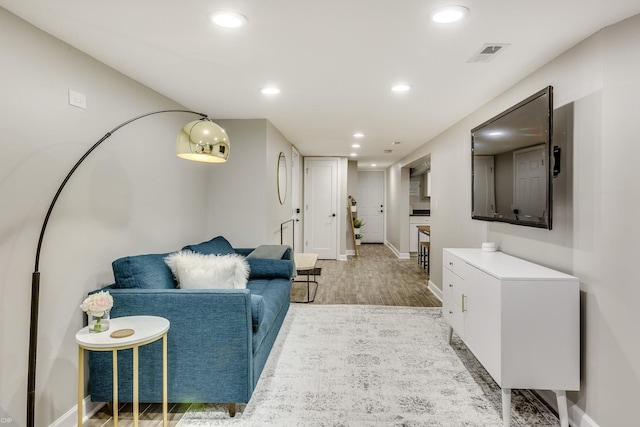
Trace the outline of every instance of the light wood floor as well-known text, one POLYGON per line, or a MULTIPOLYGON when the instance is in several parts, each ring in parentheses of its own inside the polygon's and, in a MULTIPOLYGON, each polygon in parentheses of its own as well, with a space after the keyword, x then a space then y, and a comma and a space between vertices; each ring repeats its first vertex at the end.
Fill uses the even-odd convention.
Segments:
MULTIPOLYGON (((316 277, 318 288, 313 304, 352 304, 404 306, 441 307, 441 302, 428 288, 428 277, 426 271, 418 263, 415 257, 405 260, 399 259, 383 244, 364 244, 359 247, 359 257, 349 256, 347 261, 318 260, 317 265, 321 270, 321 274, 316 277)), ((162 410, 160 404, 144 404, 140 403, 139 427, 162 427, 162 410)), ((90 427, 113 426, 113 420, 105 407, 83 425, 90 427)), ((169 426, 175 426, 189 408, 191 404, 169 404, 169 426)), ((119 412, 119 426, 128 427, 133 426, 132 408, 131 404, 123 404, 119 412)), ((306 300, 307 283, 296 282, 293 287, 291 298, 293 302, 306 300)), ((306 280, 306 276, 298 276, 295 280, 306 280)), ((314 284, 311 284, 311 291, 313 296, 314 284)))
MULTIPOLYGON (((441 307, 441 303, 428 288, 428 277, 426 271, 418 263, 415 257, 408 259, 399 259, 383 244, 364 244, 359 247, 359 257, 349 256, 347 261, 319 260, 316 265, 321 269, 321 275, 317 276, 318 288, 313 304, 354 304, 400 306, 441 307)), ((307 288, 305 283, 295 282, 292 291, 292 301, 306 301, 307 288)), ((295 280, 306 280, 306 276, 298 276, 295 280)), ((313 284, 310 290, 313 296, 313 284)))

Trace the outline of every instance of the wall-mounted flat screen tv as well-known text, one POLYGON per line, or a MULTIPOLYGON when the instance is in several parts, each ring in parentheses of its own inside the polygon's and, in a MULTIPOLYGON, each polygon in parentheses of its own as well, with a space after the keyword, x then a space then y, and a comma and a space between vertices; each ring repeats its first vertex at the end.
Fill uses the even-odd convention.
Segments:
POLYGON ((504 222, 521 225, 551 229, 552 223, 552 182, 553 178, 552 161, 553 154, 552 143, 553 88, 549 86, 471 130, 472 154, 472 219, 504 222))

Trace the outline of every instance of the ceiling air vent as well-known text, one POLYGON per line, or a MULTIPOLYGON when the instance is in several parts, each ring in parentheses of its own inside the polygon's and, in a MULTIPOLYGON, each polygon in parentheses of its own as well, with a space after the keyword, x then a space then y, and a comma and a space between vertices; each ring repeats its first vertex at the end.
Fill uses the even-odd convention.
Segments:
POLYGON ((388 154, 392 153, 392 150, 388 149, 386 149, 385 148, 384 153, 388 154))
POLYGON ((505 43, 494 43, 490 44, 485 44, 466 62, 471 63, 485 63, 494 58, 498 54, 507 48, 511 44, 505 43))

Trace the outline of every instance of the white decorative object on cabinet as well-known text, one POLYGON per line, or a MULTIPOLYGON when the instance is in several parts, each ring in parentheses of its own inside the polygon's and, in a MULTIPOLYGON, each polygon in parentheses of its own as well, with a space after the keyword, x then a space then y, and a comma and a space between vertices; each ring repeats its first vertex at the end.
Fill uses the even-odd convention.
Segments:
POLYGON ((579 282, 578 278, 499 252, 486 252, 479 249, 459 249, 445 248, 443 252, 443 316, 450 327, 449 340, 454 330, 502 389, 503 426, 510 426, 511 389, 528 389, 553 390, 557 396, 561 427, 568 427, 566 391, 577 391, 580 387, 580 331, 579 282))

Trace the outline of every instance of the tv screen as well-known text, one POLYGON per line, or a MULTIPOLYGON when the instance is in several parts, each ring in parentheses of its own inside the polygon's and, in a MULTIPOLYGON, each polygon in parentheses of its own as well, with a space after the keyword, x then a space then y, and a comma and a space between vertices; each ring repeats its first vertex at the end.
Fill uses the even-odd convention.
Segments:
POLYGON ((553 88, 549 86, 471 130, 472 152, 472 219, 504 222, 516 224, 551 229, 552 223, 552 138, 553 88))

